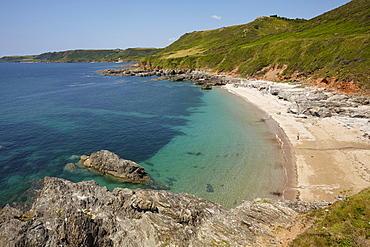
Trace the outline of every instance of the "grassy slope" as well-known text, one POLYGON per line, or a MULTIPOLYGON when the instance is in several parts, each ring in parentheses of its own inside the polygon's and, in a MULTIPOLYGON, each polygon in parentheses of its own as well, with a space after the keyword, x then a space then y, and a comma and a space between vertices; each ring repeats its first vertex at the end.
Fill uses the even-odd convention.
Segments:
POLYGON ((341 82, 354 82, 364 87, 370 87, 370 47, 370 0, 354 0, 345 5, 310 20, 291 20, 284 18, 276 18, 272 17, 258 18, 251 23, 208 31, 188 33, 156 55, 143 59, 143 64, 159 68, 195 68, 211 70, 215 72, 230 73, 240 76, 258 77, 269 71, 262 68, 282 67, 287 64, 287 68, 280 76, 282 80, 287 80, 294 74, 301 78, 335 77, 341 82))
POLYGON ((339 201, 335 203, 327 209, 323 209, 310 213, 309 217, 316 219, 314 225, 294 239, 290 246, 300 246, 298 247, 312 246, 370 246, 370 189, 366 189, 358 194, 343 201, 339 201))
POLYGON ((0 62, 63 62, 67 63, 72 62, 72 63, 81 62, 116 62, 119 60, 126 62, 138 61, 144 57, 152 55, 157 53, 163 49, 145 48, 130 48, 125 50, 74 50, 58 52, 52 52, 44 53, 39 55, 25 56, 9 56, 0 58, 0 62))

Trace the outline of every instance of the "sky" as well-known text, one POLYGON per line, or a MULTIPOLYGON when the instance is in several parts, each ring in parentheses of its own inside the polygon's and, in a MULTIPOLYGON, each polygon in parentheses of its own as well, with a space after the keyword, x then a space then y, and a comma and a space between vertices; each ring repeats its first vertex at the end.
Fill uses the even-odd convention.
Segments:
POLYGON ((170 0, 42 0, 0 0, 0 57, 16 55, 34 55, 46 52, 61 51, 79 49, 123 49, 141 47, 152 47, 159 48, 166 47, 186 33, 207 30, 248 23, 261 16, 279 15, 283 17, 310 19, 344 4, 351 0, 195 0, 180 1, 170 0))

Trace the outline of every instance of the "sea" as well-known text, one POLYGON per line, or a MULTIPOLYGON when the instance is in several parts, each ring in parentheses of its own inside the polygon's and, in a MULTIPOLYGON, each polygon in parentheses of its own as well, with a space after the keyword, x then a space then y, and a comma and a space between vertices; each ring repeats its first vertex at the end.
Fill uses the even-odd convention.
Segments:
POLYGON ((17 204, 29 201, 30 190, 34 190, 43 178, 47 176, 59 177, 75 182, 86 180, 94 180, 111 190, 117 187, 136 189, 149 189, 142 185, 126 183, 78 166, 72 169, 66 164, 78 162, 81 155, 89 155, 94 152, 105 149, 117 154, 122 158, 134 161, 143 166, 152 178, 157 182, 168 186, 168 191, 176 193, 184 192, 219 203, 228 208, 232 208, 247 200, 252 200, 258 197, 280 198, 286 182, 284 158, 278 138, 266 122, 267 116, 243 99, 221 88, 215 87, 211 90, 205 91, 191 81, 179 82, 160 80, 155 76, 149 77, 139 77, 103 76, 97 71, 131 64, 97 63, 0 63, 0 207, 9 204, 17 204))

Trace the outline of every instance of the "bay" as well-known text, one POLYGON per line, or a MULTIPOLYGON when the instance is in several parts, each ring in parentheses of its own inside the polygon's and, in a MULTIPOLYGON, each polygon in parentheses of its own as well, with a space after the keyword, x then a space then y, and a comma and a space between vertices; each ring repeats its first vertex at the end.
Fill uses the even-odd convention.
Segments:
POLYGON ((97 70, 117 67, 117 64, 5 64, 0 64, 0 84, 1 88, 0 105, 0 198, 2 205, 16 201, 27 201, 25 192, 35 180, 50 176, 61 177, 75 182, 94 179, 102 186, 107 186, 110 190, 115 187, 140 188, 145 187, 117 181, 82 168, 72 171, 65 169, 66 163, 77 162, 80 155, 106 149, 116 153, 123 158, 132 160, 142 165, 155 180, 170 186, 170 191, 191 193, 204 198, 218 202, 227 207, 232 207, 244 200, 250 200, 256 197, 271 196, 271 191, 282 191, 285 180, 283 169, 283 159, 274 135, 264 121, 259 112, 239 98, 220 88, 215 88, 211 91, 204 91, 188 82, 152 81, 157 77, 124 77, 102 76, 97 70))

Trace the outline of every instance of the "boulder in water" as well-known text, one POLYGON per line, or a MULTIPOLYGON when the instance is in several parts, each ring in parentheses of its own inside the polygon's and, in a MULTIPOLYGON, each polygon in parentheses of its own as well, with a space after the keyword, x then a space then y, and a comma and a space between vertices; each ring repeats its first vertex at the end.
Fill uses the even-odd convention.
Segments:
POLYGON ((82 155, 80 159, 80 164, 85 167, 93 169, 103 174, 107 174, 112 176, 123 180, 127 182, 138 183, 143 184, 155 189, 169 189, 169 187, 165 185, 155 182, 149 175, 144 168, 135 162, 130 160, 126 160, 121 158, 116 154, 107 150, 103 150, 92 153, 90 156, 82 155))

